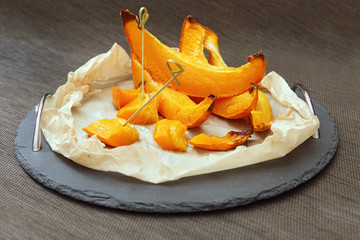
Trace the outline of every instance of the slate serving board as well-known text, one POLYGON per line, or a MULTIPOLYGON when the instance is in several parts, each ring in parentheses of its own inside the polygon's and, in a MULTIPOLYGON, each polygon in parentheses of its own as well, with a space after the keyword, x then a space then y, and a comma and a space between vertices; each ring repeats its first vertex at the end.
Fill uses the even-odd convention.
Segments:
POLYGON ((14 145, 16 154, 21 165, 29 175, 42 184, 72 198, 101 206, 140 212, 187 212, 208 211, 233 207, 247 204, 258 200, 272 197, 287 191, 312 178, 326 166, 335 154, 338 142, 338 132, 334 121, 328 112, 317 102, 313 101, 314 109, 320 121, 320 139, 310 138, 290 153, 284 157, 261 163, 231 170, 180 179, 176 181, 163 183, 158 185, 144 182, 118 173, 96 171, 79 165, 59 154, 53 152, 42 135, 42 149, 38 152, 32 152, 32 140, 35 118, 34 108, 19 125, 16 133, 14 145))

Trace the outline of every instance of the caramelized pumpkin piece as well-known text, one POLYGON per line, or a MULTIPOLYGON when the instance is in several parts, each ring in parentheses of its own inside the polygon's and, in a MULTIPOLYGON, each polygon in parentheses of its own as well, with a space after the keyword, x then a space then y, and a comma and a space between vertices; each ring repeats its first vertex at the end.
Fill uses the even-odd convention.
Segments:
POLYGON ((233 97, 227 98, 220 98, 216 100, 212 112, 215 114, 228 119, 239 119, 247 117, 251 115, 251 111, 256 107, 258 99, 258 90, 256 85, 254 84, 249 90, 248 92, 233 97))
POLYGON ((194 20, 191 16, 187 16, 183 23, 181 35, 180 40, 179 51, 200 61, 207 62, 207 60, 204 54, 204 44, 206 36, 206 29, 200 24, 194 20))
MULTIPOLYGON (((133 80, 134 86, 141 86, 142 82, 142 69, 141 64, 137 59, 135 55, 131 55, 132 73, 133 80)), ((146 69, 144 69, 144 82, 146 83, 148 79, 152 79, 150 75, 146 69)), ((150 92, 152 92, 151 90, 150 92)))
POLYGON ((261 132, 265 131, 269 129, 270 129, 273 118, 272 110, 268 99, 264 93, 259 90, 258 93, 258 101, 255 109, 251 111, 251 119, 254 130, 254 131, 261 132))
MULTIPOLYGON (((204 62, 205 56, 203 50, 204 46, 209 52, 209 58, 208 62, 212 65, 220 67, 227 67, 221 56, 218 43, 218 36, 213 31, 197 22, 190 15, 184 20, 180 43, 179 51, 191 56, 195 57, 204 62)), ((249 91, 236 96, 223 98, 218 98, 215 102, 212 112, 215 114, 228 119, 239 119, 250 116, 257 103, 258 94, 256 85, 249 87, 249 91)), ((199 98, 192 97, 192 101, 199 102, 199 98)))
MULTIPOLYGON (((159 100, 159 108, 165 100, 167 102, 166 98, 171 97, 173 98, 168 100, 169 101, 173 100, 176 101, 175 104, 179 104, 177 103, 180 102, 184 105, 193 107, 197 105, 186 95, 175 90, 169 88, 165 88, 158 96, 159 100)), ((163 86, 160 83, 153 81, 151 77, 150 77, 146 79, 144 87, 145 92, 149 93, 156 92, 163 86)))
POLYGON ((222 57, 220 53, 219 46, 219 39, 216 33, 205 27, 203 27, 207 30, 206 32, 206 36, 204 44, 205 49, 207 49, 209 53, 209 58, 208 60, 209 64, 217 66, 226 67, 228 67, 222 58, 222 57))
MULTIPOLYGON (((144 67, 155 81, 165 84, 171 77, 166 63, 168 59, 172 59, 179 63, 185 70, 178 78, 181 86, 171 83, 171 87, 190 96, 206 97, 212 94, 221 97, 228 97, 240 94, 246 92, 251 86, 251 82, 256 84, 260 82, 264 76, 266 71, 266 61, 261 51, 254 55, 248 57, 248 63, 238 68, 222 67, 217 67, 205 62, 201 62, 183 53, 177 51, 163 44, 145 29, 144 42, 144 67)), ((121 14, 124 30, 131 49, 131 55, 139 61, 141 60, 141 53, 142 49, 141 44, 142 40, 141 35, 141 31, 138 26, 138 21, 135 15, 126 10, 122 10, 121 14)))
MULTIPOLYGON (((159 100, 159 105, 158 110, 161 115, 168 119, 173 120, 177 120, 183 123, 189 128, 193 128, 199 126, 207 120, 211 113, 215 100, 215 96, 211 95, 207 97, 198 104, 196 104, 186 95, 175 90, 169 88, 165 88, 161 93, 159 100)), ((159 83, 150 80, 146 82, 146 89, 156 89, 160 88, 159 83)))
POLYGON ((208 28, 202 25, 190 16, 188 16, 184 21, 180 40, 179 51, 183 53, 198 59, 199 60, 204 62, 208 61, 212 65, 224 67, 227 67, 221 56, 219 48, 219 40, 217 34, 208 28), (209 51, 209 60, 206 59, 203 48, 209 51))
MULTIPOLYGON (((158 100, 156 97, 129 122, 133 124, 144 125, 151 124, 155 123, 158 119, 158 100)), ((128 120, 147 100, 151 98, 152 94, 145 94, 144 100, 143 101, 141 94, 129 103, 123 107, 119 109, 119 110, 116 117, 121 118, 128 120)))
POLYGON ((187 127, 179 121, 173 120, 164 119, 159 121, 158 121, 155 126, 155 130, 153 134, 153 137, 156 142, 163 148, 168 150, 179 151, 187 151, 186 134, 187 127))
POLYGON ((122 107, 126 105, 136 98, 140 95, 141 95, 141 88, 136 88, 138 89, 133 88, 126 90, 114 87, 112 89, 112 96, 113 104, 115 107, 115 108, 119 110, 122 107))
MULTIPOLYGON (((204 46, 209 52, 209 64, 220 67, 227 67, 221 56, 218 44, 218 36, 211 30, 197 22, 189 15, 185 20, 183 26, 180 43, 180 51, 190 56, 196 57, 201 61, 206 61, 206 59, 203 50, 204 46)), ((252 83, 252 85, 249 89, 249 91, 239 95, 231 97, 219 98, 216 100, 212 111, 215 114, 228 119, 239 119, 250 116, 252 110, 256 107, 258 95, 256 85, 252 83)), ((193 102, 199 102, 200 98, 192 97, 193 102)))
POLYGON ((211 113, 215 99, 215 95, 210 95, 201 102, 195 106, 185 105, 178 99, 177 99, 175 94, 172 94, 169 90, 170 94, 169 95, 165 95, 164 99, 159 106, 159 112, 168 119, 179 120, 189 128, 193 128, 199 126, 207 120, 211 113))
POLYGON ((231 131, 227 133, 224 137, 212 136, 207 135, 203 133, 196 136, 189 141, 189 143, 198 148, 217 151, 222 151, 234 149, 238 146, 244 144, 252 134, 252 130, 247 130, 245 131, 239 132, 231 131))
POLYGON ((98 120, 92 123, 87 127, 82 129, 91 136, 96 135, 99 140, 104 143, 108 145, 113 147, 117 147, 131 144, 139 140, 139 134, 135 127, 130 124, 126 124, 125 126, 121 126, 127 121, 119 118, 115 118, 113 119, 104 119, 98 120))
MULTIPOLYGON (((207 97, 198 104, 196 104, 186 95, 173 89, 169 88, 165 88, 160 94, 157 98, 159 102, 158 108, 158 112, 166 118, 172 120, 179 120, 189 128, 191 128, 199 126, 207 120, 211 113, 212 108, 215 100, 215 96, 211 95, 207 97)), ((145 88, 145 92, 157 92, 162 86, 161 84, 152 80, 151 76, 144 71, 145 88)), ((137 60, 133 60, 133 76, 142 76, 138 73, 141 71, 141 65, 137 60)))

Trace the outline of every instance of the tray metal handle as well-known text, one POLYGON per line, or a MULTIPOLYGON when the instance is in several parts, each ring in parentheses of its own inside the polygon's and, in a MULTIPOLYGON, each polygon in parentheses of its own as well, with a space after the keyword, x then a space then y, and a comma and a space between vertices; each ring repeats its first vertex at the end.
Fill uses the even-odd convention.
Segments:
POLYGON ((34 152, 40 151, 41 147, 41 129, 40 125, 42 112, 44 105, 45 102, 47 97, 53 95, 52 93, 46 93, 42 98, 39 104, 36 118, 35 123, 33 138, 32 149, 34 152))
MULTIPOLYGON (((310 96, 303 85, 299 83, 296 83, 290 88, 295 92, 297 88, 298 89, 300 90, 304 97, 305 101, 307 104, 313 116, 316 116, 315 111, 313 107, 312 102, 310 96)), ((320 138, 320 133, 319 129, 317 129, 312 137, 316 139, 320 138)))

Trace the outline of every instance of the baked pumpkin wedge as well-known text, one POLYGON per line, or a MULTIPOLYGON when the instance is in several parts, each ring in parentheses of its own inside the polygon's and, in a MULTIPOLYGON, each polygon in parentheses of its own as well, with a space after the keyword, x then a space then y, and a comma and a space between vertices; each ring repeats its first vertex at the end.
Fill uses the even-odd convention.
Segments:
MULTIPOLYGON (((141 86, 142 82, 142 68, 141 64, 134 55, 131 55, 131 59, 132 73, 133 83, 135 87, 137 86, 141 86)), ((146 83, 147 80, 150 79, 152 80, 152 78, 146 69, 144 69, 144 82, 146 83)), ((141 87, 140 88, 141 90, 141 87)))
POLYGON ((112 99, 114 107, 118 110, 122 107, 126 105, 136 98, 140 95, 141 95, 141 88, 132 88, 128 90, 121 89, 119 88, 113 87, 112 90, 112 99))
MULTIPOLYGON (((180 43, 179 51, 202 61, 207 61, 203 51, 204 46, 209 52, 209 64, 225 68, 226 65, 221 56, 218 44, 218 36, 212 31, 199 23, 190 16, 189 16, 184 20, 180 43)), ((254 83, 249 89, 249 91, 236 96, 224 98, 218 98, 215 102, 212 112, 215 114, 228 119, 239 119, 250 116, 252 110, 256 107, 258 95, 257 92, 257 87, 254 83)), ((199 99, 191 98, 196 102, 200 101, 199 99)))
POLYGON ((200 24, 194 20, 191 16, 187 16, 183 23, 182 30, 180 38, 179 51, 200 61, 206 62, 208 61, 204 53, 204 44, 206 37, 206 29, 200 24))
MULTIPOLYGON (((159 103, 158 108, 158 112, 166 118, 172 120, 178 120, 184 124, 189 128, 193 128, 199 126, 207 120, 211 113, 213 105, 215 100, 215 96, 211 95, 202 100, 199 104, 195 104, 188 96, 180 92, 170 88, 165 88, 157 97, 159 103)), ((153 80, 145 69, 144 74, 145 85, 144 88, 145 92, 151 93, 152 92, 157 92, 163 85, 153 80)), ((133 60, 132 66, 133 72, 133 77, 142 77, 139 73, 141 70, 141 65, 137 60, 133 60)), ((137 79, 133 82, 137 82, 140 80, 137 79)))
POLYGON ((210 95, 197 105, 193 106, 186 105, 182 104, 182 102, 177 100, 175 94, 171 93, 171 90, 175 92, 175 90, 169 89, 169 91, 164 92, 164 99, 160 102, 158 111, 167 119, 178 120, 184 124, 189 128, 193 128, 199 126, 207 120, 210 115, 212 111, 213 105, 216 97, 214 95, 210 95))
MULTIPOLYGON (((196 105, 188 96, 182 93, 175 90, 169 88, 165 88, 158 96, 159 100, 159 107, 161 106, 164 101, 174 101, 175 105, 179 105, 178 104, 191 107, 195 107, 196 105), (165 99, 167 98, 172 98, 170 99, 165 99)), ((157 92, 162 86, 160 83, 156 82, 150 77, 146 79, 144 89, 146 93, 157 92)), ((174 106, 174 109, 178 107, 174 106)))
POLYGON ((187 127, 179 121, 174 120, 162 119, 156 123, 155 128, 153 135, 154 140, 156 141, 158 145, 165 149, 175 151, 186 151, 187 149, 186 134, 187 127))
POLYGON ((131 144, 139 140, 139 134, 136 128, 130 124, 122 125, 127 121, 118 117, 113 119, 101 119, 96 121, 92 123, 88 126, 82 129, 91 136, 96 135, 99 140, 104 143, 108 145, 113 147, 117 147, 131 144))
MULTIPOLYGON (((190 96, 202 97, 206 97, 212 94, 218 97, 228 97, 240 94, 246 92, 251 86, 251 82, 256 84, 260 82, 264 76, 266 71, 266 62, 264 56, 261 51, 253 55, 248 57, 248 63, 238 68, 222 67, 213 66, 206 62, 197 61, 192 57, 177 51, 163 44, 149 32, 145 30, 144 39, 144 67, 155 81, 165 84, 171 78, 167 64, 167 59, 172 59, 179 63, 185 70, 178 78, 181 86, 171 83, 171 87, 190 96)), ((141 30, 138 26, 138 21, 137 16, 131 13, 127 10, 122 10, 121 15, 125 34, 129 43, 132 55, 140 62, 141 58, 142 46, 141 30)))
POLYGON ((193 18, 191 16, 187 16, 183 24, 180 41, 179 51, 192 57, 197 58, 201 61, 208 62, 212 65, 224 67, 227 67, 220 53, 219 46, 219 39, 216 33, 215 33, 210 29, 204 26, 199 23, 193 18), (209 53, 209 58, 207 61, 204 51, 204 47, 209 53))
MULTIPOLYGON (((159 118, 157 108, 158 110, 158 98, 155 98, 138 113, 130 122, 131 124, 146 125, 156 123, 158 119, 159 118)), ((129 103, 123 107, 118 110, 117 116, 118 118, 122 118, 127 120, 148 100, 149 100, 154 93, 146 93, 143 100, 141 94, 129 103)))
POLYGON ((207 135, 203 133, 198 135, 191 139, 188 143, 198 148, 217 151, 224 151, 234 149, 238 146, 244 144, 248 139, 251 135, 253 131, 251 130, 247 130, 245 131, 238 132, 232 131, 228 132, 224 137, 212 136, 207 135))
MULTIPOLYGON (((182 93, 175 90, 169 88, 165 88, 161 93, 159 97, 159 101, 158 112, 166 118, 172 120, 177 120, 183 123, 189 128, 193 128, 199 126, 207 120, 210 115, 212 111, 213 105, 216 99, 214 95, 210 95, 200 102, 201 103, 196 104, 186 95, 182 93)), ((148 80, 145 84, 145 89, 160 89, 160 84, 154 81, 148 80)))
POLYGON ((216 100, 213 108, 212 112, 217 115, 229 119, 239 119, 251 116, 251 111, 256 107, 258 100, 258 90, 257 85, 253 84, 248 91, 244 93, 233 97, 227 98, 220 98, 216 100))
POLYGON ((258 101, 255 109, 251 111, 251 120, 254 131, 258 132, 262 132, 267 130, 270 129, 273 120, 273 116, 272 111, 269 100, 263 92, 259 90, 258 93, 258 101))

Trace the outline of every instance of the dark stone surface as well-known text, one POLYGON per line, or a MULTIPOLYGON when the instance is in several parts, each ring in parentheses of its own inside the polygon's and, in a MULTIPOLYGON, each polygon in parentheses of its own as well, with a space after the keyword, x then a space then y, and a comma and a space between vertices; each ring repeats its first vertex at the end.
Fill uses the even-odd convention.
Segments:
POLYGON ((33 109, 20 124, 17 130, 15 140, 15 151, 20 163, 29 175, 47 187, 78 200, 102 206, 140 212, 185 212, 208 211, 233 207, 248 204, 255 201, 272 197, 287 191, 312 178, 326 166, 335 154, 338 142, 338 135, 336 126, 331 116, 321 105, 313 101, 315 110, 320 120, 320 127, 321 139, 310 138, 297 148, 286 156, 281 158, 241 168, 209 174, 184 178, 176 181, 157 184, 148 183, 116 173, 96 171, 77 164, 59 154, 53 152, 43 137, 43 144, 41 152, 32 152, 31 147, 35 115, 33 109))

